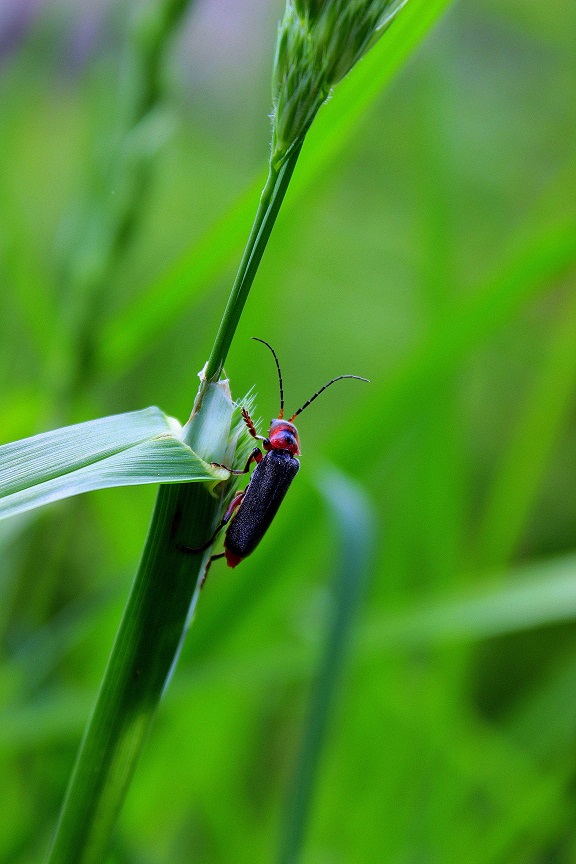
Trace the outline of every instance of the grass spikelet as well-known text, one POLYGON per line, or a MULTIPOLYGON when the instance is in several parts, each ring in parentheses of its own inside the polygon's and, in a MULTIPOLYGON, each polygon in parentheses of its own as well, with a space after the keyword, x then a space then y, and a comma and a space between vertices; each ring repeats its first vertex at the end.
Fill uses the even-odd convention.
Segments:
POLYGON ((318 0, 287 0, 285 11, 279 26, 273 77, 273 135, 271 161, 274 166, 281 165, 293 149, 301 142, 321 105, 328 97, 332 88, 345 76, 379 38, 408 0, 318 0))

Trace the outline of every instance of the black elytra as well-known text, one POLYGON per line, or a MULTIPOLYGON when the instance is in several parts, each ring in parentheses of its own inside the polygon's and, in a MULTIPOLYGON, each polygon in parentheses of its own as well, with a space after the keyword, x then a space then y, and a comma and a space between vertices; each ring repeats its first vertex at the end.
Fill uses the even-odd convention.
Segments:
POLYGON ((237 558, 238 562, 249 555, 254 551, 275 517, 292 481, 300 469, 300 463, 290 452, 283 450, 270 450, 256 466, 240 505, 226 532, 225 543, 226 556, 230 566, 236 566, 230 562, 237 558))

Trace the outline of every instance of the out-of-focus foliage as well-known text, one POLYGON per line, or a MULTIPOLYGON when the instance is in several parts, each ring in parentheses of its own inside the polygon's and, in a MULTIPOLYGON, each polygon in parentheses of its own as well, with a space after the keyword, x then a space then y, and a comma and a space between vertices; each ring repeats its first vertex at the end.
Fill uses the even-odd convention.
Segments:
MULTIPOLYGON (((235 572, 214 564, 186 645, 129 795, 110 862, 268 862, 278 855, 285 797, 326 617, 327 587, 335 564, 331 523, 314 488, 326 455, 363 485, 377 508, 375 567, 338 704, 329 727, 303 859, 307 862, 572 862, 576 854, 573 741, 576 730, 576 608, 569 584, 576 542, 576 255, 574 3, 460 0, 369 113, 335 164, 279 218, 226 366, 236 396, 256 386, 259 412, 266 422, 278 409, 276 374, 247 337, 258 335, 274 344, 282 361, 288 412, 336 373, 356 373, 372 378, 370 388, 331 390, 301 417, 302 470, 265 543, 235 572)), ((136 4, 14 4, 21 17, 0 37, 0 354, 2 443, 61 424, 156 405, 185 421, 234 272, 221 272, 175 325, 166 326, 126 372, 88 361, 80 388, 62 393, 61 375, 77 362, 61 340, 63 316, 71 328, 84 297, 70 290, 69 265, 93 203, 123 192, 102 183, 115 140, 125 19, 136 4)), ((1 767, 0 862, 31 864, 45 853, 84 724, 100 679, 148 525, 154 490, 134 488, 95 492, 2 524, 0 536, 0 763, 1 767)), ((100 335, 219 222, 263 168, 267 155, 271 60, 279 6, 249 0, 232 4, 210 0, 191 10, 164 72, 165 102, 132 143, 154 153, 137 224, 110 272, 94 318, 90 350, 106 354, 100 335)))

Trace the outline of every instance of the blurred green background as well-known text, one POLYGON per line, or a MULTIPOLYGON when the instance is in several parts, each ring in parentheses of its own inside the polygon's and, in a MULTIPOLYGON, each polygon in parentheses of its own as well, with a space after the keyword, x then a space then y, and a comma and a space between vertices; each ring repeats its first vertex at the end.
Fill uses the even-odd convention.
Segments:
MULTIPOLYGON (((335 465, 363 490, 375 518, 373 565, 329 728, 302 859, 306 864, 468 862, 572 862, 576 860, 576 293, 576 75, 573 1, 459 0, 426 40, 308 183, 289 192, 226 365, 237 399, 254 386, 263 423, 277 412, 277 382, 271 358, 248 337, 258 335, 274 344, 283 367, 288 411, 297 409, 323 382, 342 372, 368 376, 372 384, 339 383, 301 417, 302 471, 265 542, 237 571, 215 565, 125 805, 110 861, 120 864, 277 861, 285 801, 330 607, 332 574, 344 552, 321 490, 325 472, 335 465)), ((271 57, 280 2, 218 0, 191 3, 165 53, 153 115, 129 124, 137 72, 126 67, 126 34, 140 3, 114 0, 91 5, 8 0, 0 6, 0 443, 66 423, 155 404, 185 421, 229 290, 267 154, 271 57), (248 193, 231 251, 221 250, 219 228, 248 193), (133 202, 112 252, 107 234, 119 200, 133 202), (197 278, 209 246, 214 263, 204 280, 197 278), (137 178, 126 192, 124 174, 137 178)), ((146 534, 155 492, 152 487, 111 490, 76 498, 1 525, 0 861, 21 864, 42 860, 146 534)), ((297 171, 306 174, 313 131, 297 171)))

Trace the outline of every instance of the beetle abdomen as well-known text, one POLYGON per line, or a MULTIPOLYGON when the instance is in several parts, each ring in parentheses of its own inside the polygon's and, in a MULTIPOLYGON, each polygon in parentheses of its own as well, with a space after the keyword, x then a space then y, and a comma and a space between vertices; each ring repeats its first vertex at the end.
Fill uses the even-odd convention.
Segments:
POLYGON ((270 450, 255 468, 241 504, 228 529, 224 542, 229 565, 233 566, 253 552, 270 525, 279 508, 286 493, 300 466, 299 462, 287 451, 270 450))

